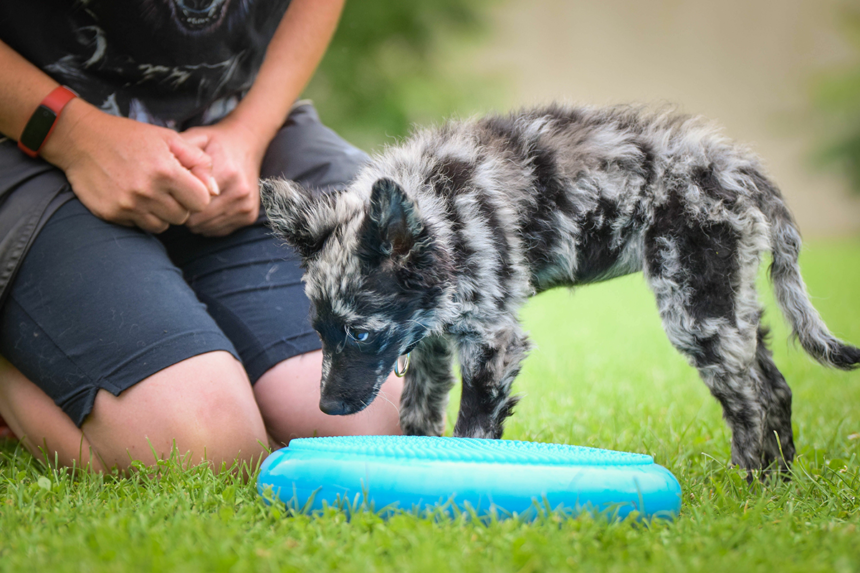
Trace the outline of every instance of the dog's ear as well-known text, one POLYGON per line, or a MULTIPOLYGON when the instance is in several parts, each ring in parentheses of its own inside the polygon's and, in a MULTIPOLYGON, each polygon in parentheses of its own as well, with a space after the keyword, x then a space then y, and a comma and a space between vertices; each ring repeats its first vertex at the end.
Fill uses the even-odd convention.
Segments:
POLYGON ((397 183, 390 179, 385 178, 375 181, 371 191, 370 206, 364 226, 363 241, 364 245, 371 253, 384 258, 405 258, 421 246, 424 227, 415 204, 397 183))
POLYGON ((315 194, 292 181, 277 179, 267 179, 260 182, 261 201, 274 232, 297 250, 304 260, 312 258, 319 252, 337 225, 335 210, 336 195, 315 194))

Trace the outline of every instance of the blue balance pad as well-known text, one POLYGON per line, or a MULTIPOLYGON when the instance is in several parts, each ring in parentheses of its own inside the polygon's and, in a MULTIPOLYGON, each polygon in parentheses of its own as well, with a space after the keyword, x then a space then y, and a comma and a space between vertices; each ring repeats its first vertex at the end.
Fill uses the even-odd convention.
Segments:
POLYGON ((437 506, 470 508, 481 516, 535 516, 540 509, 560 510, 573 514, 588 511, 622 519, 634 510, 644 517, 672 518, 678 515, 681 503, 681 488, 673 473, 654 463, 652 456, 584 447, 519 441, 407 436, 352 436, 299 439, 292 440, 289 446, 272 453, 263 463, 257 487, 263 496, 273 495, 290 507, 307 510, 321 509, 324 504, 349 508, 365 504, 375 510, 400 509, 410 511, 431 509, 437 506))

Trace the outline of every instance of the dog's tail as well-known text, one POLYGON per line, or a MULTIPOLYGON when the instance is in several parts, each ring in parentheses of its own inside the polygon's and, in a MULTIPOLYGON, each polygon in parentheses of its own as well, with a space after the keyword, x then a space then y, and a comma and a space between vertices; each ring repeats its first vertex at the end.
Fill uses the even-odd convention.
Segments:
POLYGON ((764 207, 770 223, 770 235, 773 260, 770 269, 770 274, 779 306, 792 326, 793 334, 805 351, 822 364, 845 370, 851 370, 860 366, 860 350, 839 340, 830 333, 819 314, 812 305, 800 272, 798 261, 801 248, 801 237, 792 215, 783 201, 779 190, 763 176, 755 176, 756 185, 767 198, 764 207))

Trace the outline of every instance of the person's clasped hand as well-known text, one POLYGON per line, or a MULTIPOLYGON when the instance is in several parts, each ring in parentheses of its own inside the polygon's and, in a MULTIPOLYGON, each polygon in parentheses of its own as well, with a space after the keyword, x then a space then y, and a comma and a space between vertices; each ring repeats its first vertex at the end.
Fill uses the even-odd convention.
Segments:
POLYGON ((153 233, 160 233, 173 224, 185 224, 196 214, 206 211, 220 191, 213 173, 213 159, 199 147, 189 143, 179 134, 171 130, 108 114, 77 98, 69 103, 63 114, 64 123, 47 142, 41 153, 43 157, 63 170, 75 194, 90 211, 104 220, 127 226, 135 226, 153 233))
POLYGON ((192 232, 206 236, 225 236, 240 228, 254 223, 258 217, 260 209, 260 200, 258 184, 259 173, 267 142, 239 121, 233 121, 229 116, 217 124, 189 129, 181 134, 185 141, 196 146, 212 158, 212 173, 220 189, 220 194, 212 200, 204 210, 191 216, 185 224, 192 232))

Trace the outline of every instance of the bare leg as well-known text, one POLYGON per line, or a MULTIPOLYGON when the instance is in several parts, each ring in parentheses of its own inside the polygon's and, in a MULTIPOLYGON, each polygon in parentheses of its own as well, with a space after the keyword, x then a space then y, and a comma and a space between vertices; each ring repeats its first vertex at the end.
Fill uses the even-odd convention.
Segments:
POLYGON ((175 443, 179 453, 191 452, 190 463, 208 460, 217 471, 223 462, 231 465, 235 460, 255 464, 263 453, 267 435, 243 367, 228 353, 218 351, 195 356, 158 372, 117 396, 104 391, 98 393, 93 410, 80 429, 36 386, 5 361, 0 390, 0 412, 31 452, 40 456, 39 447, 45 448, 49 459, 56 457, 62 465, 91 463, 91 470, 98 471, 114 467, 125 471, 133 458, 151 465, 156 459, 169 456, 175 443))
POLYGON ((401 379, 391 376, 382 387, 376 399, 364 411, 348 416, 331 416, 323 413, 319 408, 322 355, 321 350, 288 359, 278 364, 265 373, 254 386, 254 394, 274 447, 281 447, 294 438, 317 436, 350 435, 383 435, 400 434, 399 413, 400 399, 403 387, 401 379))

